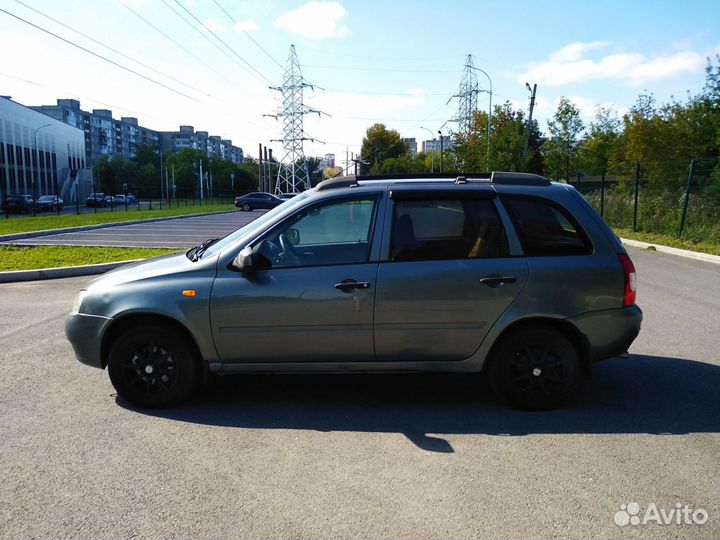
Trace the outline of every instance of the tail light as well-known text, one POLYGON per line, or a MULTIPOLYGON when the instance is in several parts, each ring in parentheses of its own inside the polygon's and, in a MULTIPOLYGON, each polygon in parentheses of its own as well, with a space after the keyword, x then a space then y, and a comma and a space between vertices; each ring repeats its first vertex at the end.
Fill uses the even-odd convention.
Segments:
POLYGON ((624 275, 624 290, 623 307, 629 307, 635 305, 636 299, 636 271, 633 263, 627 254, 618 254, 618 256, 622 266, 624 275))

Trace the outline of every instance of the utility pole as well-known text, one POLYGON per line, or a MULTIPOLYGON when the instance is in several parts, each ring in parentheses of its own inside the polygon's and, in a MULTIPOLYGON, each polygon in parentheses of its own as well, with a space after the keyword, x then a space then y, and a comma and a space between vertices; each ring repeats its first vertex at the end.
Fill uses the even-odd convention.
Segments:
POLYGON ((160 161, 160 207, 162 208, 163 186, 163 159, 162 148, 159 149, 160 161))
POLYGON ((530 87, 529 83, 526 83, 526 87, 531 93, 528 120, 526 129, 526 133, 524 145, 523 156, 523 162, 525 162, 526 157, 529 144, 529 139, 532 126, 532 119, 535 102, 536 94, 537 84, 533 84, 532 90, 530 87))
POLYGON ((270 164, 268 158, 268 149, 265 145, 264 150, 265 176, 266 192, 271 192, 272 190, 271 169, 270 164))
POLYGON ((263 158, 262 149, 262 143, 259 143, 258 164, 259 169, 258 170, 258 191, 265 191, 263 183, 264 181, 263 158))
POLYGON ((443 138, 442 131, 438 130, 440 146, 440 173, 443 173, 443 138))
POLYGON ((202 164, 202 160, 201 158, 199 166, 200 176, 200 199, 203 200, 204 198, 204 185, 203 187, 204 180, 202 164))

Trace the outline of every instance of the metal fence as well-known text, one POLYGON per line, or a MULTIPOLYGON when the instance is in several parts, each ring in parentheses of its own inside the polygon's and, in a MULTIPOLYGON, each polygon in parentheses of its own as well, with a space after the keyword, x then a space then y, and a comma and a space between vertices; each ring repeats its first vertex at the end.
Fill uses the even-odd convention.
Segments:
POLYGON ((88 205, 85 200, 65 203, 62 209, 54 207, 50 210, 43 210, 38 206, 25 208, 22 214, 9 213, 7 204, 2 205, 5 219, 16 217, 79 214, 110 212, 125 212, 203 207, 207 207, 209 211, 216 207, 233 205, 235 197, 250 192, 248 191, 237 192, 217 193, 211 197, 199 198, 145 198, 140 194, 136 195, 131 199, 120 202, 110 202, 88 205))
POLYGON ((572 183, 604 218, 611 227, 639 232, 663 234, 695 242, 720 243, 720 167, 718 158, 699 158, 680 161, 637 163, 618 171, 612 171, 605 174, 579 174, 572 183))

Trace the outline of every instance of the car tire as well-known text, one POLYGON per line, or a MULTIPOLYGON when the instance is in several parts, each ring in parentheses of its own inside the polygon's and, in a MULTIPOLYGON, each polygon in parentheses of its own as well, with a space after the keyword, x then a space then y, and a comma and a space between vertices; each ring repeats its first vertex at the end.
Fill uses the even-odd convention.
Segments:
POLYGON ((561 333, 550 327, 539 326, 532 328, 518 329, 507 334, 495 348, 489 361, 488 370, 488 378, 492 388, 499 397, 515 408, 527 410, 544 410, 557 407, 570 400, 577 392, 581 379, 580 361, 578 352, 571 342, 561 333))
POLYGON ((197 387, 202 378, 201 365, 193 345, 187 338, 170 327, 165 325, 152 324, 132 328, 122 333, 111 345, 108 363, 108 371, 111 382, 121 397, 132 404, 142 408, 159 408, 173 406, 188 398, 197 387))
POLYGON ((251 211, 252 209, 249 203, 243 203, 241 207, 242 210, 245 211, 251 211))

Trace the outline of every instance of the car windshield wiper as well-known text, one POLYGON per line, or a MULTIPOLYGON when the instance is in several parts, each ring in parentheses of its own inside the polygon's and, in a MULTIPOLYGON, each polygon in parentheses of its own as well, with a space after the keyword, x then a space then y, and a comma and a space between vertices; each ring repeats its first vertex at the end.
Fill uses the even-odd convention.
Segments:
POLYGON ((220 240, 219 238, 212 238, 214 239, 209 239, 203 242, 199 245, 192 248, 185 254, 190 260, 194 262, 200 259, 205 250, 213 244, 220 240))

